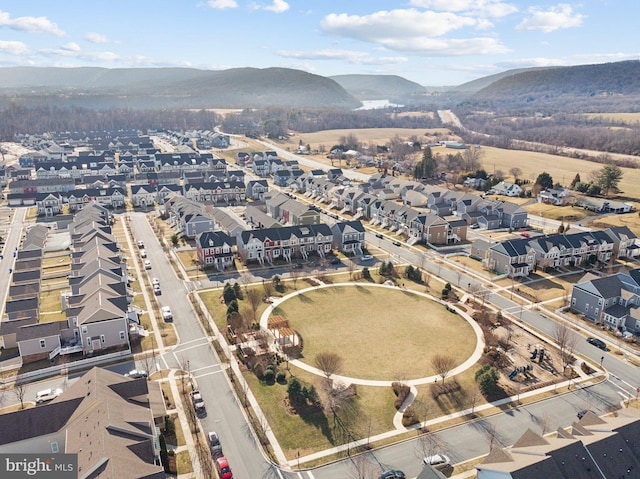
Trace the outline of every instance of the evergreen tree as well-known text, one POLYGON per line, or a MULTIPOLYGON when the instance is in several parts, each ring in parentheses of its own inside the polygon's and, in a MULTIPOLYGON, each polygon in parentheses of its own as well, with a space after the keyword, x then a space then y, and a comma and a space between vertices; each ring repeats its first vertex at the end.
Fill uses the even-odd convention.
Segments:
POLYGON ((570 189, 575 189, 576 185, 581 182, 580 174, 578 172, 570 184, 570 189))

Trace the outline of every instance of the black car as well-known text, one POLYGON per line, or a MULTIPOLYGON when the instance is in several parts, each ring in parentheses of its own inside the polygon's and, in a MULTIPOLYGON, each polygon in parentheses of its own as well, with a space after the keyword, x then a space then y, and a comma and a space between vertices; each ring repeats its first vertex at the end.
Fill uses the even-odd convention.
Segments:
POLYGON ((394 240, 393 245, 399 247, 401 246, 401 243, 397 241, 395 241, 394 240))
POLYGON ((405 479, 405 475, 403 471, 397 470, 390 470, 383 472, 379 477, 379 479, 405 479))
POLYGON ((341 264, 340 258, 334 257, 330 260, 330 264, 334 265, 341 264))
POLYGON ((383 237, 383 235, 379 233, 378 233, 374 235, 377 236, 375 237, 382 239, 383 237))
POLYGON ((587 337, 587 342, 597 347, 602 350, 607 351, 608 349, 604 341, 601 340, 597 338, 589 337, 588 339, 587 337))

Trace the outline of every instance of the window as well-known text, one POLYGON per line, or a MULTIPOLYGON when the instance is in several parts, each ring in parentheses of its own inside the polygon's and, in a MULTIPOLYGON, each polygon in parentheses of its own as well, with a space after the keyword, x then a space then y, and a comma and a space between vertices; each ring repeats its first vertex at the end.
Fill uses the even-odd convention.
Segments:
POLYGON ((89 336, 87 339, 87 346, 91 346, 91 339, 89 336))
POLYGON ((106 341, 105 335, 101 335, 100 338, 102 343, 105 343, 106 341))
POLYGON ((119 335, 120 340, 125 340, 125 332, 120 330, 119 335))
POLYGON ((58 443, 55 441, 53 442, 51 442, 51 449, 52 453, 58 453, 59 449, 58 447, 58 443))
POLYGON ((85 325, 84 324, 81 328, 81 332, 84 334, 88 333, 87 332, 87 326, 85 325))
POLYGON ((40 339, 39 341, 40 345, 41 348, 45 348, 46 347, 46 343, 44 339, 40 339))

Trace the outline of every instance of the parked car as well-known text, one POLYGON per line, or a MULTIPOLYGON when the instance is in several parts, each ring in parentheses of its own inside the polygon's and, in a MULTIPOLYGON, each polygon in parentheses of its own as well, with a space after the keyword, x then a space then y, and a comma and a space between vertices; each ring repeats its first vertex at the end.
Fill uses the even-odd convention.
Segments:
POLYGON ((137 241, 137 246, 139 249, 144 248, 144 244, 142 240, 138 240, 140 241, 137 241))
POLYGON ((140 252, 140 257, 144 259, 145 258, 147 257, 146 250, 144 249, 143 248, 140 252))
POLYGON ((161 309, 161 311, 163 319, 165 322, 173 320, 172 319, 172 312, 169 306, 163 306, 161 309))
POLYGON ((152 277, 152 285, 159 285, 160 283, 158 278, 154 277, 153 279, 152 277))
POLYGON ((151 263, 148 259, 144 261, 144 266, 146 270, 150 270, 152 267, 151 263))
POLYGON ((403 471, 397 470, 390 470, 383 472, 379 477, 379 479, 403 479, 406 477, 403 471))
POLYGON ((197 415, 200 416, 206 414, 206 409, 204 401, 200 392, 196 389, 191 392, 191 396, 193 405, 197 415))
POLYGON ((341 264, 340 258, 334 257, 330 260, 330 264, 335 265, 341 264))
POLYGON ((222 456, 222 447, 218 436, 216 432, 210 431, 207 435, 210 449, 213 456, 215 458, 222 456))
POLYGON ((52 400, 59 396, 63 391, 59 388, 52 388, 50 389, 42 390, 36 393, 36 404, 41 404, 52 400))
POLYGON ((471 225, 470 228, 473 229, 477 229, 481 226, 477 223, 475 223, 471 225))
POLYGON ((442 470, 450 467, 451 463, 450 458, 443 454, 438 454, 434 455, 428 456, 423 459, 423 465, 429 465, 433 467, 438 470, 442 470))
POLYGON ((393 244, 395 246, 400 247, 401 245, 402 244, 398 241, 394 241, 393 244))
POLYGON ((530 236, 530 234, 526 232, 521 233, 521 236, 527 238, 531 237, 530 236))
POLYGON ((147 371, 134 369, 124 374, 125 377, 136 379, 149 377, 147 371))
POLYGON ((601 340, 597 338, 589 337, 588 339, 587 337, 587 342, 597 347, 602 350, 607 351, 608 349, 604 341, 601 340))
POLYGON ((215 460, 216 468, 220 479, 233 479, 233 474, 227 460, 223 455, 215 460))
POLYGON ((378 233, 374 235, 377 236, 375 237, 382 239, 383 237, 384 236, 380 233, 378 233))
POLYGON ((369 254, 367 254, 362 256, 361 257, 361 261, 370 261, 374 259, 374 256, 369 254))
POLYGON ((162 293, 161 289, 159 284, 154 284, 153 287, 155 296, 156 295, 161 295, 162 293))

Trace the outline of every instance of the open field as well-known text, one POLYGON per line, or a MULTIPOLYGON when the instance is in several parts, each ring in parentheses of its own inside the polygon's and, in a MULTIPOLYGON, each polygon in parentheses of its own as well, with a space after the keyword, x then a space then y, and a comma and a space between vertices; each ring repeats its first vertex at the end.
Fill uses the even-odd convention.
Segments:
POLYGON ((312 150, 317 149, 322 145, 326 146, 327 153, 332 146, 339 143, 339 138, 354 135, 359 142, 371 145, 384 145, 397 135, 401 138, 406 139, 414 135, 423 142, 436 137, 443 140, 448 139, 451 134, 447 128, 423 129, 399 128, 367 128, 365 129, 350 129, 326 130, 310 133, 293 134, 288 140, 281 143, 282 148, 289 146, 297 148, 300 141, 305 145, 309 144, 312 150))
POLYGON ((595 215, 595 213, 580 207, 564 206, 556 206, 544 203, 534 203, 523 207, 528 213, 546 218, 563 221, 572 222, 578 222, 595 215))
MULTIPOLYGON (((583 181, 588 181, 590 173, 601 169, 603 165, 589 161, 537 152, 533 152, 521 150, 506 150, 493 147, 482 146, 483 155, 481 161, 486 171, 492 173, 497 170, 501 170, 506 176, 512 167, 517 166, 523 171, 521 178, 534 181, 541 172, 546 171, 551 175, 554 181, 568 186, 578 172, 583 181)), ((624 196, 640 200, 640 188, 636 185, 640 185, 640 169, 622 168, 623 176, 619 186, 624 196)), ((445 148, 434 148, 432 152, 437 153, 445 152, 445 148)))
POLYGON ((393 380, 399 378, 413 379, 436 374, 430 360, 436 354, 451 355, 459 365, 472 354, 476 344, 476 337, 470 325, 460 317, 449 312, 441 305, 425 298, 399 289, 368 287, 335 286, 311 291, 291 298, 274 309, 274 314, 284 316, 304 340, 303 361, 312 365, 316 355, 322 352, 334 352, 343 358, 344 366, 340 374, 359 378, 381 380, 393 380), (451 334, 452 327, 456 330, 456 334, 451 334))
POLYGON ((622 122, 628 124, 636 124, 640 122, 640 113, 637 112, 633 113, 628 112, 622 113, 588 113, 579 115, 591 119, 602 119, 606 121, 611 121, 622 122))

